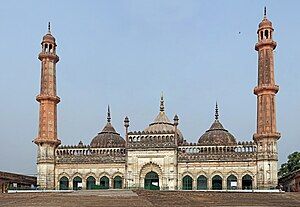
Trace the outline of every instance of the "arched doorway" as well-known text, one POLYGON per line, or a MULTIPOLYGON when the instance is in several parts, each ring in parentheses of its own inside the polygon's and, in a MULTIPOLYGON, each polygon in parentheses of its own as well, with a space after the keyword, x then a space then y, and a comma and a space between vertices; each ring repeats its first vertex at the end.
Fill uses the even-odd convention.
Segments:
POLYGON ((204 175, 200 175, 197 179, 197 189, 200 190, 207 190, 207 179, 204 175))
POLYGON ((183 177, 182 182, 182 189, 185 190, 192 190, 193 186, 193 179, 188 175, 187 175, 183 177))
POLYGON ((109 178, 106 176, 104 176, 100 178, 100 189, 109 189, 109 178))
POLYGON ((231 174, 227 179, 227 189, 232 190, 238 189, 237 188, 237 178, 236 176, 231 174))
POLYGON ((60 178, 59 185, 59 189, 62 190, 68 190, 69 188, 69 180, 66 176, 62 176, 64 177, 60 178))
POLYGON ((247 174, 243 176, 242 179, 242 189, 252 189, 252 177, 249 175, 247 174))
POLYGON ((152 171, 148 173, 147 173, 144 180, 144 187, 145 189, 154 190, 158 190, 160 189, 159 184, 159 177, 157 173, 153 171, 152 171))
POLYGON ((76 176, 73 180, 73 190, 81 190, 82 188, 82 178, 81 178, 78 176, 76 176))
POLYGON ((215 190, 222 190, 222 179, 219 175, 215 175, 212 179, 212 189, 215 190))
POLYGON ((122 189, 122 178, 120 176, 116 176, 114 179, 114 183, 113 188, 116 189, 122 189))
POLYGON ((93 176, 89 176, 86 181, 86 189, 89 190, 94 189, 95 188, 96 180, 93 176))

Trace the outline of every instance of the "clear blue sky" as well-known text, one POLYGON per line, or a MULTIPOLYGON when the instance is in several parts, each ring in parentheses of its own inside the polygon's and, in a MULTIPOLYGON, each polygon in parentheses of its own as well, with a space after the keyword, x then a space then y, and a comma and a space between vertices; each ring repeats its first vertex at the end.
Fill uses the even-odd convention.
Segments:
POLYGON ((40 62, 37 58, 40 48, 41 37, 47 32, 47 22, 51 20, 52 34, 56 37, 60 61, 57 65, 57 78, 58 94, 61 98, 61 102, 58 106, 58 132, 63 144, 77 144, 81 139, 86 145, 101 130, 106 121, 107 104, 111 105, 112 121, 117 131, 124 135, 123 120, 126 115, 130 118, 130 130, 142 130, 154 119, 159 109, 159 99, 161 91, 165 93, 166 110, 170 120, 177 112, 181 121, 179 127, 188 141, 196 142, 201 135, 210 127, 214 117, 214 106, 217 99, 219 105, 221 122, 239 140, 251 140, 256 127, 256 98, 252 92, 257 82, 257 54, 254 48, 257 38, 256 33, 258 25, 263 16, 263 7, 267 5, 269 18, 273 23, 275 30, 274 38, 278 44, 275 54, 276 83, 281 86, 277 98, 277 111, 278 129, 282 134, 279 144, 280 163, 286 161, 286 156, 292 152, 300 149, 300 132, 298 121, 300 114, 300 73, 299 64, 300 28, 299 1, 265 1, 261 0, 225 1, 188 1, 145 1, 24 1, 10 0, 1 2, 0 13, 0 43, 1 47, 0 86, 0 139, 1 143, 0 158, 0 170, 32 174, 36 174, 36 147, 32 142, 38 132, 38 104, 34 97, 39 93, 40 75, 40 62))

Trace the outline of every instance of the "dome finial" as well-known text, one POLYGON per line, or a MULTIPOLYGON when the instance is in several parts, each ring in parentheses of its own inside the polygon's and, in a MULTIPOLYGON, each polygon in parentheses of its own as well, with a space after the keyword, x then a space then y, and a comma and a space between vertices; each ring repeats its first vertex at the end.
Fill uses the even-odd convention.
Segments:
POLYGON ((110 123, 111 119, 110 108, 108 104, 107 120, 107 122, 110 123))
POLYGON ((218 120, 219 116, 218 109, 218 103, 216 101, 215 114, 215 120, 218 120))
POLYGON ((160 111, 163 112, 164 110, 164 104, 163 91, 161 94, 160 107, 160 111))
POLYGON ((266 5, 264 8, 264 18, 266 18, 267 12, 266 5))
POLYGON ((48 24, 48 33, 51 34, 51 25, 49 21, 48 24))

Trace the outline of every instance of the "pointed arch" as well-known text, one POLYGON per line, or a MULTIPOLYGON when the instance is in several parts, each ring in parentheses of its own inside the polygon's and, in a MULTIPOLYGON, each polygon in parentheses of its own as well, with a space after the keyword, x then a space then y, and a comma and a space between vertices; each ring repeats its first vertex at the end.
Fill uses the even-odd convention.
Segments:
POLYGON ((145 179, 147 174, 151 172, 156 173, 158 177, 159 178, 155 180, 155 184, 157 181, 159 186, 156 186, 160 189, 161 189, 163 185, 163 172, 161 168, 158 164, 151 162, 142 166, 140 170, 139 183, 140 186, 138 187, 145 187, 145 179))

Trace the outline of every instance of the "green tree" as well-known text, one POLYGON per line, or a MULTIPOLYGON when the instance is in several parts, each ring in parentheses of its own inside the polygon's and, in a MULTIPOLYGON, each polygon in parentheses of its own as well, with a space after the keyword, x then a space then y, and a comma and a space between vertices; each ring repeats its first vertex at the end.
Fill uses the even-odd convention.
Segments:
POLYGON ((284 176, 296 170, 300 169, 300 152, 294 152, 288 156, 288 160, 287 162, 282 164, 280 169, 279 170, 279 176, 284 176))

